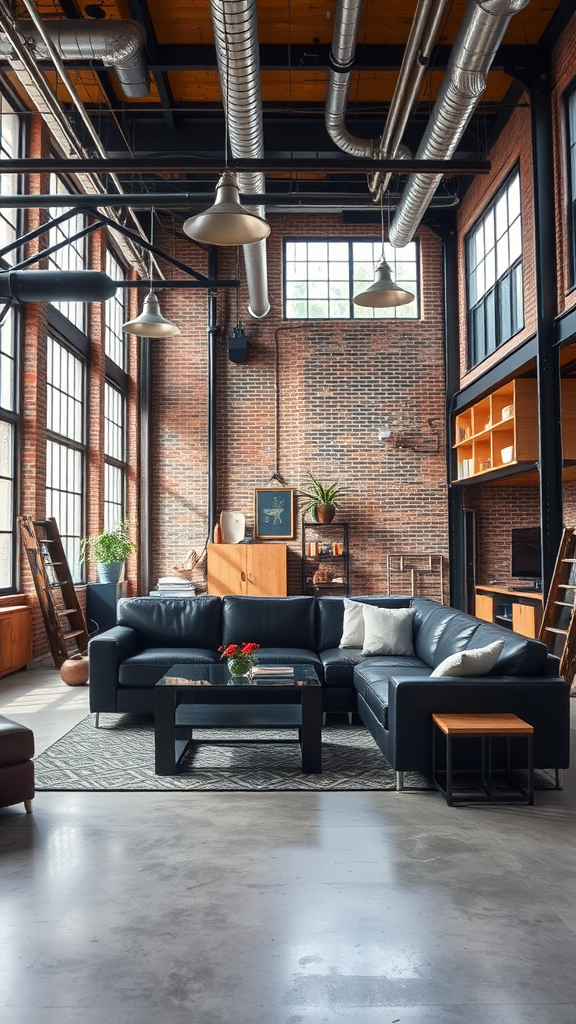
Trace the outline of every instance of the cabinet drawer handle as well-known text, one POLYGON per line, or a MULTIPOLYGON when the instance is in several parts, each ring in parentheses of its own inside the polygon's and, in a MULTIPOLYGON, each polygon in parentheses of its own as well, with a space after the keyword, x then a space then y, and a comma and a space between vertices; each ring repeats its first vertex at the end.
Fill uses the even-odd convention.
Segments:
POLYGON ((243 572, 241 572, 241 581, 244 582, 246 581, 246 574, 243 572))
POLYGON ((254 583, 253 578, 251 573, 249 573, 248 576, 248 580, 250 583, 254 583))

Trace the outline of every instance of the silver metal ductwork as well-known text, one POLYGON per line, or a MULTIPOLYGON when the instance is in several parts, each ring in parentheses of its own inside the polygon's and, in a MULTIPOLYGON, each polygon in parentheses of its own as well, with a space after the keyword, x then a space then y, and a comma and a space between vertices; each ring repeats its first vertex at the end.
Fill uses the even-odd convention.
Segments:
MULTIPOLYGON (((63 60, 100 60, 107 66, 114 68, 125 96, 129 98, 141 98, 149 95, 148 72, 144 52, 144 41, 141 27, 135 21, 93 21, 44 20, 46 31, 63 60)), ((49 59, 50 54, 37 28, 29 21, 21 20, 14 23, 15 29, 38 59, 49 59)), ((5 33, 0 33, 0 56, 7 56, 13 52, 12 43, 5 33)))
POLYGON ((354 136, 347 130, 345 121, 351 78, 351 69, 355 56, 357 34, 362 0, 337 0, 334 18, 333 37, 330 58, 332 66, 328 73, 325 112, 325 122, 328 133, 333 142, 345 152, 353 156, 372 159, 377 155, 379 140, 364 139, 354 136))
MULTIPOLYGON (((264 145, 256 0, 210 0, 220 81, 231 151, 234 158, 246 158, 263 159, 264 145)), ((270 309, 268 294, 266 244, 264 240, 243 246, 249 301, 249 313, 256 318, 266 317, 270 309)), ((238 175, 239 191, 249 194, 265 193, 265 179, 263 173, 243 173, 238 175)), ((266 209, 262 206, 248 207, 264 219, 266 209)))
MULTIPOLYGON (((486 86, 486 76, 512 16, 527 6, 530 0, 471 0, 466 10, 461 28, 453 48, 442 85, 421 143, 416 154, 416 159, 451 159, 486 86)), ((390 229, 390 242, 397 247, 402 247, 411 240, 443 176, 415 174, 410 176, 390 229)))

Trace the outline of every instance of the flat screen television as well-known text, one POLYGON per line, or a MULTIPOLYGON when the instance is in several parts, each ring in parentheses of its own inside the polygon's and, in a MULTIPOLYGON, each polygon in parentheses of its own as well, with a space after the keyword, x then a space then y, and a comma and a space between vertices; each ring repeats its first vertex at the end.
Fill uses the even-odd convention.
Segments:
POLYGON ((527 528, 516 528, 511 530, 511 577, 537 580, 541 580, 541 535, 539 527, 529 527, 527 528))

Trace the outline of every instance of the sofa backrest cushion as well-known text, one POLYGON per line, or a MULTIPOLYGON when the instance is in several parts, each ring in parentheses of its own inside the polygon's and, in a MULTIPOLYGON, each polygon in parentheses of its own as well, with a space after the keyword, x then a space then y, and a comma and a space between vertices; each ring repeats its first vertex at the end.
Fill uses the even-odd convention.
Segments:
MULTIPOLYGON (((316 645, 314 649, 319 652, 330 649, 338 648, 342 637, 344 614, 344 604, 343 597, 322 597, 316 599, 316 645)), ((411 597, 393 597, 359 596, 350 599, 361 603, 373 605, 379 607, 396 608, 409 607, 411 603, 411 597)))
POLYGON ((482 647, 493 642, 497 639, 504 638, 505 642, 503 649, 495 665, 488 674, 487 678, 494 676, 529 676, 543 674, 545 670, 548 654, 545 644, 537 640, 521 636, 498 626, 482 622, 473 637, 473 642, 466 646, 482 647))
MULTIPOLYGON (((414 625, 414 646, 416 655, 428 665, 435 667, 447 657, 466 648, 480 625, 478 620, 464 613, 425 598, 414 598, 413 605, 415 610, 414 625)), ((479 641, 472 646, 482 646, 479 641)))
POLYGON ((256 642, 262 647, 279 647, 315 650, 314 621, 314 610, 315 598, 306 596, 273 598, 237 596, 227 596, 222 599, 223 627, 222 642, 224 646, 240 642, 256 642))
POLYGON ((128 626, 137 631, 149 646, 199 648, 216 651, 221 643, 221 601, 219 597, 207 595, 201 595, 190 598, 158 599, 151 597, 123 598, 118 603, 117 621, 119 625, 128 626))

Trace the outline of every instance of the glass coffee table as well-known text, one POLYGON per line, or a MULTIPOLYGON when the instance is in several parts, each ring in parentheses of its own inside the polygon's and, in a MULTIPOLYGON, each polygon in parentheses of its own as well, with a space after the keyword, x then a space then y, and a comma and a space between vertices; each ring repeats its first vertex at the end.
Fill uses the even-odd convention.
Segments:
MULTIPOLYGON (((204 665, 176 664, 160 679, 155 688, 155 773, 161 775, 175 774, 192 738, 199 740, 197 732, 206 729, 262 729, 297 728, 301 753, 303 773, 321 773, 322 701, 322 687, 313 666, 294 665, 292 678, 267 676, 243 685, 232 684, 229 670, 224 664, 204 665)), ((277 740, 251 740, 229 742, 281 742, 277 740)))

